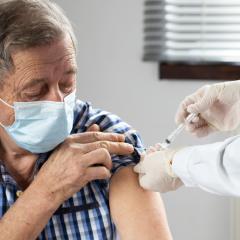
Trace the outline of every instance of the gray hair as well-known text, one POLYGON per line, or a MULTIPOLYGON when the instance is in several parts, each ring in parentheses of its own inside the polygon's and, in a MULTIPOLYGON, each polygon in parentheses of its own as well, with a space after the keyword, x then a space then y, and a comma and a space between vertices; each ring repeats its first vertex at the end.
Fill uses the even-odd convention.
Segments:
POLYGON ((47 45, 50 45, 56 41, 61 39, 64 35, 69 34, 73 42, 75 49, 77 42, 70 22, 61 8, 50 0, 1 0, 0 7, 0 81, 3 79, 4 75, 14 67, 11 55, 12 55, 13 51, 23 50, 28 48, 47 45))

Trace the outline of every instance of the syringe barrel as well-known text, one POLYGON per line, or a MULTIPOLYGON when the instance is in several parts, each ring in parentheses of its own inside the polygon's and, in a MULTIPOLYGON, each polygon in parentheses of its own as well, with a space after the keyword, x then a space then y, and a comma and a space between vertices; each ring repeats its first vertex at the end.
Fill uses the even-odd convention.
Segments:
POLYGON ((169 143, 169 144, 173 142, 178 135, 184 130, 186 123, 190 123, 197 115, 198 114, 194 114, 195 113, 188 115, 188 116, 185 121, 185 122, 181 124, 167 137, 166 141, 170 142, 169 143))

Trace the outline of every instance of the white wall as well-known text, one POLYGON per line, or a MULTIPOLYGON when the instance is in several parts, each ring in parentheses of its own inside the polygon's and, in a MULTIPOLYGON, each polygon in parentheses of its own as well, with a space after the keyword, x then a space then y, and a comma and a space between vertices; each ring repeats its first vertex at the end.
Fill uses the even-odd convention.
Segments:
MULTIPOLYGON (((79 83, 78 94, 81 99, 90 101, 96 106, 117 114, 140 131, 146 145, 150 145, 160 141, 175 127, 173 118, 179 101, 206 82, 200 81, 158 81, 157 64, 141 62, 142 53, 143 2, 139 0, 106 0, 102 1, 96 0, 56 0, 65 10, 67 14, 74 23, 79 41, 79 83)), ((163 196, 166 206, 171 229, 176 240, 230 240, 230 199, 214 196, 195 189, 182 189, 174 193, 170 193, 163 196)), ((182 146, 189 144, 203 143, 203 140, 198 141, 184 133, 176 143, 182 146)), ((219 137, 213 136, 205 141, 209 142, 214 141, 219 137)))

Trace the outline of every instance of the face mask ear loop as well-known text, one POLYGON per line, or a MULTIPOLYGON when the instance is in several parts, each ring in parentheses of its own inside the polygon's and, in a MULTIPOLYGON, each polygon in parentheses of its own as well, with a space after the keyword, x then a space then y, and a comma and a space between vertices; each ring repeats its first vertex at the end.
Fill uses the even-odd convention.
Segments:
MULTIPOLYGON (((0 102, 1 102, 11 108, 14 109, 14 107, 6 102, 0 98, 0 102)), ((6 127, 0 122, 0 127, 1 125, 4 129, 6 127)))
POLYGON ((14 109, 14 106, 11 105, 6 102, 0 98, 0 101, 9 107, 13 109, 14 109))

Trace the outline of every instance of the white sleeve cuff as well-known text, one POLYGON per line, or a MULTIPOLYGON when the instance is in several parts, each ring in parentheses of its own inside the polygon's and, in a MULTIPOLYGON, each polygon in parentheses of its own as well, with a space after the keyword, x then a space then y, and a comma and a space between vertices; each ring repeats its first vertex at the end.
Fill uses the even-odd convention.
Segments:
POLYGON ((193 148, 195 147, 188 147, 181 150, 176 153, 173 159, 172 168, 173 172, 181 179, 185 186, 189 187, 193 187, 197 186, 192 179, 189 169, 189 161, 193 152, 193 148))

